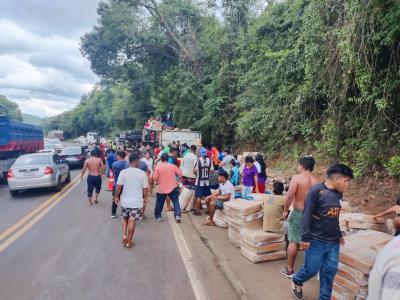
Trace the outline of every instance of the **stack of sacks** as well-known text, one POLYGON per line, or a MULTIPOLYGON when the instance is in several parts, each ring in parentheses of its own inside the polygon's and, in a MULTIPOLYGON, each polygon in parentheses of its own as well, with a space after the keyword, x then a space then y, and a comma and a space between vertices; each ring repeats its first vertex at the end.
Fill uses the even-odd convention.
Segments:
MULTIPOLYGON (((222 210, 217 209, 215 212, 213 219, 214 223, 219 227, 224 228, 228 228, 228 224, 225 212, 226 211, 222 210)), ((227 203, 226 201, 225 204, 227 203)))
POLYGON ((341 247, 339 268, 333 284, 333 288, 332 299, 337 300, 356 300, 367 299, 368 293, 368 277, 378 253, 393 237, 393 236, 381 232, 370 230, 365 230, 346 237, 345 238, 346 243, 344 247, 341 247))
POLYGON ((235 199, 224 203, 224 208, 228 223, 229 228, 228 233, 229 240, 238 247, 240 247, 240 240, 241 238, 240 233, 242 229, 249 228, 253 229, 262 227, 263 215, 262 208, 261 204, 257 202, 240 199, 235 199))
POLYGON ((195 198, 194 195, 194 191, 184 187, 182 190, 182 191, 179 196, 179 201, 180 207, 182 212, 186 212, 190 211, 193 207, 195 198))
POLYGON ((286 258, 286 244, 284 234, 274 233, 268 233, 260 229, 241 229, 241 251, 242 255, 249 259, 253 263, 257 263, 262 262, 282 259, 286 258))
POLYGON ((355 232, 359 230, 365 230, 369 229, 377 231, 386 232, 387 230, 386 224, 384 218, 380 218, 374 219, 371 215, 367 215, 362 213, 344 213, 341 219, 341 224, 343 224, 347 223, 347 226, 350 232, 355 232))

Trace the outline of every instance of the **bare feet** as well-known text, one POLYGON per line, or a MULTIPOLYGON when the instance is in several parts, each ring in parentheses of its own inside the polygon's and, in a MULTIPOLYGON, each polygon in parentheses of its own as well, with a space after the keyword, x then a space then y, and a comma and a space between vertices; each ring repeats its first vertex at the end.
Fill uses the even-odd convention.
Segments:
POLYGON ((126 236, 123 236, 122 243, 123 244, 125 245, 128 241, 126 236))
POLYGON ((127 248, 131 248, 136 244, 134 242, 130 241, 131 242, 128 242, 123 246, 127 248))

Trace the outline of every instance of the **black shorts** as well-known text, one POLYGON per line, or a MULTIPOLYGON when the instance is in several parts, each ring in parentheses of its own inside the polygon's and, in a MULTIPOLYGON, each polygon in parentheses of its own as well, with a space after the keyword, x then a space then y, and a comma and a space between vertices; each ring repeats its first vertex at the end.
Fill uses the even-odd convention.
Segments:
POLYGON ((195 197, 198 198, 206 197, 211 195, 211 191, 210 186, 203 186, 197 185, 195 188, 195 197))
POLYGON ((100 193, 102 183, 102 179, 101 176, 95 176, 89 175, 87 178, 87 193, 88 197, 92 197, 93 193, 94 188, 97 194, 100 193))

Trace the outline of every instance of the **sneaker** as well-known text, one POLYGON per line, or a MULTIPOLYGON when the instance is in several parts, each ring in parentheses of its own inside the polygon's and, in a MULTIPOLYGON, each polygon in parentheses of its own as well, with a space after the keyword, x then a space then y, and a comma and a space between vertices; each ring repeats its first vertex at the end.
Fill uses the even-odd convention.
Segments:
POLYGON ((111 218, 114 219, 116 218, 116 215, 111 215, 111 218))
POLYGON ((295 298, 295 299, 300 300, 304 299, 303 298, 302 285, 299 285, 293 282, 293 279, 292 282, 292 293, 295 298))
POLYGON ((181 223, 181 218, 182 217, 178 216, 175 218, 176 222, 177 223, 181 223))
POLYGON ((163 220, 160 216, 159 218, 155 218, 155 221, 160 222, 164 221, 163 220))
POLYGON ((286 267, 280 270, 280 272, 281 274, 290 279, 290 277, 291 279, 294 273, 293 271, 291 272, 290 273, 287 267, 286 267))

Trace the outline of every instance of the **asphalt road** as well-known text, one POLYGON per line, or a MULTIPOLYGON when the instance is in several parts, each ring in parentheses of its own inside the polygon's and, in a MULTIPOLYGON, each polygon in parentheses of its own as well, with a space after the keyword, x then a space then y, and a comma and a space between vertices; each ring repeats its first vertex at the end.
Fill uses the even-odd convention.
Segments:
MULTIPOLYGON (((65 185, 60 194, 50 190, 31 191, 23 192, 20 196, 12 198, 6 185, 0 185, 0 299, 9 300, 48 300, 125 299, 185 299, 208 300, 269 299, 280 300, 291 299, 290 290, 290 281, 279 274, 279 270, 286 262, 279 261, 256 265, 252 264, 240 254, 240 250, 228 241, 226 230, 219 228, 209 228, 200 225, 205 221, 205 217, 195 217, 183 214, 183 223, 177 226, 171 215, 164 214, 164 222, 158 223, 153 220, 154 196, 150 196, 150 203, 146 214, 148 218, 137 223, 135 238, 136 247, 129 249, 123 248, 121 242, 120 219, 110 219, 111 201, 111 193, 106 191, 106 182, 104 182, 99 204, 88 207, 85 191, 86 183, 79 180, 79 170, 72 170, 72 183, 65 185)), ((305 300, 316 299, 318 292, 318 283, 313 279, 306 287, 305 300)), ((296 267, 303 261, 301 253, 296 267)))
MULTIPOLYGON (((110 216, 111 194, 103 190, 100 197, 100 203, 91 207, 87 206, 84 183, 77 182, 67 194, 53 200, 58 202, 53 207, 22 234, 18 231, 25 228, 23 224, 0 242, 0 283, 1 299, 42 299, 171 299, 195 299, 189 278, 168 221, 157 223, 150 217, 138 223, 135 236, 136 248, 124 249, 121 244, 120 224, 119 219, 112 220, 110 216)), ((30 212, 54 195, 53 191, 30 191, 14 199, 9 196, 7 187, 3 185, 0 189, 0 234, 15 224, 30 212)), ((26 224, 33 222, 35 217, 31 217, 26 224)), ((45 212, 46 206, 37 213, 45 212)), ((74 171, 73 178, 79 173, 74 171)))

